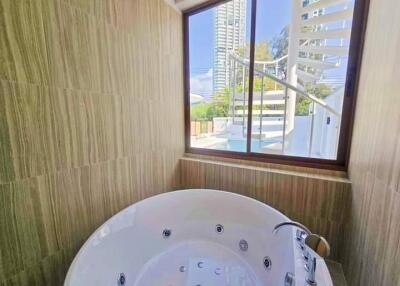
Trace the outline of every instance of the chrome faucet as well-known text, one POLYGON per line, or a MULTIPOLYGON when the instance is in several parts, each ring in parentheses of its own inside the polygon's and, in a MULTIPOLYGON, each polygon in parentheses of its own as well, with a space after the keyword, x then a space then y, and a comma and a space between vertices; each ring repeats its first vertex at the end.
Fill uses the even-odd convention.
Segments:
POLYGON ((307 227, 302 224, 298 222, 292 221, 286 221, 288 222, 284 222, 277 224, 274 228, 273 233, 276 234, 279 230, 281 227, 288 226, 295 226, 301 229, 308 235, 312 234, 312 233, 307 227))
POLYGON ((288 226, 294 226, 299 228, 296 232, 296 238, 299 242, 300 246, 303 251, 303 256, 306 261, 305 267, 308 272, 306 280, 307 283, 314 286, 317 285, 315 277, 317 262, 316 254, 322 258, 329 257, 330 249, 329 243, 321 236, 312 233, 307 227, 300 223, 292 221, 287 222, 283 222, 275 226, 273 232, 276 235, 281 227, 288 226), (309 251, 310 248, 313 251, 309 251))

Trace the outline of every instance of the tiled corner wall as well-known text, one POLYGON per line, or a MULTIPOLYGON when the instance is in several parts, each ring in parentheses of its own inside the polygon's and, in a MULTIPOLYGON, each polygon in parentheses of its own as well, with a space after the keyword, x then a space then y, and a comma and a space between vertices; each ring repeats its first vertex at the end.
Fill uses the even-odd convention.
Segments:
POLYGON ((346 242, 343 248, 343 266, 346 277, 350 286, 400 286, 400 74, 399 70, 400 60, 400 0, 370 0, 370 6, 365 45, 357 103, 349 172, 352 183, 352 202, 346 234, 346 242))
POLYGON ((183 113, 182 46, 182 23, 180 13, 161 0, 0 0, 0 285, 36 286, 61 285, 72 258, 83 241, 102 223, 113 214, 136 201, 155 194, 178 188, 180 184, 178 159, 183 155, 183 113))

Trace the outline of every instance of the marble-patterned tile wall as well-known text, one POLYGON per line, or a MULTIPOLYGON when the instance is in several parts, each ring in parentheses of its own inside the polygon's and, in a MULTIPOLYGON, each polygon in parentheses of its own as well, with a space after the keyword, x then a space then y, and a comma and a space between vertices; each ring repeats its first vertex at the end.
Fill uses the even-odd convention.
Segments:
POLYGON ((352 205, 346 235, 346 242, 343 248, 342 258, 343 266, 349 285, 354 286, 360 285, 367 286, 400 286, 400 75, 399 71, 400 61, 400 2, 396 0, 370 0, 370 6, 360 84, 358 94, 349 173, 352 183, 352 205))
POLYGON ((182 49, 182 19, 180 13, 161 0, 0 0, 0 285, 61 285, 67 269, 78 248, 91 232, 113 214, 137 200, 180 187, 179 160, 184 149, 183 112, 182 49))
POLYGON ((331 259, 338 260, 340 251, 343 241, 343 233, 346 220, 347 208, 350 197, 350 184, 349 180, 337 176, 307 173, 295 171, 256 166, 244 165, 241 160, 228 162, 224 161, 208 160, 186 157, 181 159, 181 177, 182 185, 186 188, 203 188, 230 191, 254 198, 277 209, 293 219, 306 225, 314 232, 326 236, 332 248, 331 259))

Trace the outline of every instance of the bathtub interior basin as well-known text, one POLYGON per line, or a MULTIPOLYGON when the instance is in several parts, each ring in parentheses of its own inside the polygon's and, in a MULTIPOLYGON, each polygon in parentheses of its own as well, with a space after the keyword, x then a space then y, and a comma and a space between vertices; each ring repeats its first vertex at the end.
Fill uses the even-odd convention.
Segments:
MULTIPOLYGON (((272 231, 275 225, 289 219, 278 211, 253 199, 227 192, 208 190, 183 190, 155 196, 134 204, 115 215, 94 232, 80 250, 71 265, 64 286, 120 285, 141 286, 256 286, 305 285, 306 272, 301 251, 295 238, 295 227, 282 228, 276 235, 272 231)), ((320 258, 317 263, 317 284, 323 286, 331 286, 332 282, 324 261, 320 258)))

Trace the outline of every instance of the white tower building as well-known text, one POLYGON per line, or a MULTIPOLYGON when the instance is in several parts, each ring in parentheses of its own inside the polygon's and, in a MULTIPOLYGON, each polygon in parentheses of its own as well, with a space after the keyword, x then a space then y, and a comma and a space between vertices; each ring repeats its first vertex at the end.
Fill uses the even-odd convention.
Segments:
POLYGON ((247 0, 233 0, 217 7, 214 14, 214 32, 215 42, 213 76, 213 92, 223 90, 228 85, 230 72, 229 67, 229 53, 233 51, 237 52, 239 49, 244 48, 246 41, 246 12, 247 0))

